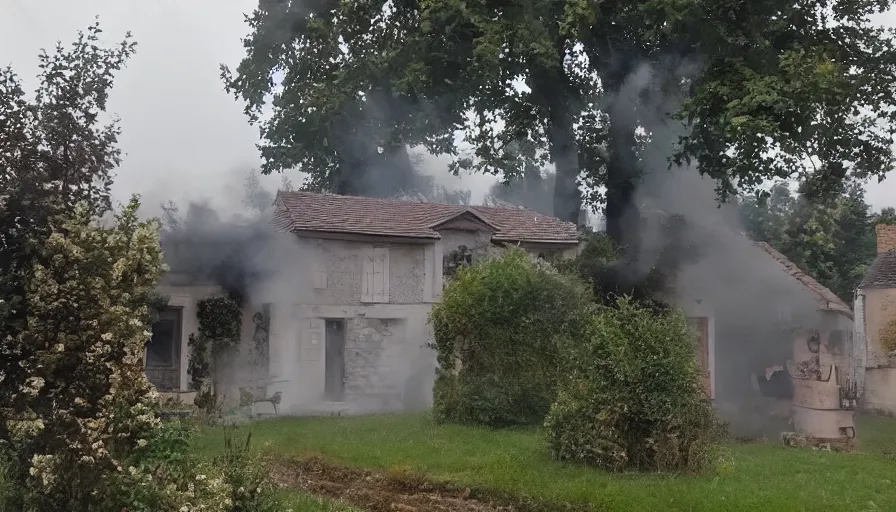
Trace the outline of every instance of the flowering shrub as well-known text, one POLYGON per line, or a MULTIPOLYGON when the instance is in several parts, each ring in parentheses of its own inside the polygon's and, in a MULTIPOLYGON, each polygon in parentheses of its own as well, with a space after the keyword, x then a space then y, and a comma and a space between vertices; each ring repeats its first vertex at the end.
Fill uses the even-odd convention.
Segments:
POLYGON ((431 314, 439 367, 434 392, 435 416, 441 421, 501 426, 541 423, 554 397, 559 371, 555 338, 564 334, 574 336, 590 310, 592 299, 587 285, 576 278, 560 274, 545 262, 534 262, 522 249, 512 249, 501 257, 462 267, 444 291, 442 301, 434 306, 431 314))
POLYGON ((273 487, 257 460, 248 456, 248 441, 243 445, 235 445, 228 436, 225 453, 211 462, 199 460, 190 453, 190 438, 194 433, 188 426, 176 422, 163 424, 147 443, 137 449, 127 461, 128 471, 115 473, 101 510, 125 510, 132 512, 269 512, 279 510, 273 487))
POLYGON ((724 432, 702 385, 696 355, 695 336, 680 313, 673 312, 657 315, 654 310, 635 303, 628 298, 621 298, 614 307, 605 307, 592 318, 588 328, 581 337, 569 337, 560 345, 562 376, 558 395, 544 424, 552 454, 560 460, 579 462, 615 471, 630 469, 668 471, 699 471, 712 466, 718 459, 718 444, 724 432))
POLYGON ((114 227, 103 228, 92 225, 88 212, 82 211, 72 219, 59 221, 38 254, 26 287, 29 309, 25 329, 2 345, 3 355, 19 362, 14 367, 5 365, 2 378, 19 386, 10 396, 14 414, 5 421, 12 449, 28 473, 29 507, 39 510, 51 504, 66 510, 77 510, 97 500, 91 491, 102 487, 103 474, 123 470, 119 457, 144 443, 158 426, 156 393, 144 374, 143 357, 145 345, 149 338, 147 297, 151 294, 164 266, 155 222, 140 222, 137 218, 138 201, 135 197, 117 217, 114 227))

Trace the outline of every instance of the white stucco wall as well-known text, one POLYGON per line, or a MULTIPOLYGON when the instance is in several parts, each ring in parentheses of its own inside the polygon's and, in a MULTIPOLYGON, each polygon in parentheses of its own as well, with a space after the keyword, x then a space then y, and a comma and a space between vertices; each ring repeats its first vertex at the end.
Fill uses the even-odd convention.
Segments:
POLYGON ((180 346, 180 390, 187 390, 189 386, 189 376, 187 372, 190 350, 188 343, 189 336, 198 331, 197 308, 198 302, 206 298, 226 296, 225 291, 221 287, 213 285, 195 285, 187 286, 162 284, 157 289, 158 293, 168 297, 168 306, 182 308, 182 320, 180 346))
MULTIPOLYGON (((243 313, 242 353, 249 353, 255 326, 251 316, 265 303, 271 303, 269 359, 269 379, 278 382, 270 386, 267 394, 282 391, 282 411, 299 413, 325 410, 330 407, 355 411, 380 410, 412 402, 417 406, 430 406, 436 354, 426 346, 432 338, 428 317, 432 304, 440 298, 443 279, 443 256, 463 244, 474 251, 474 258, 499 254, 503 249, 490 243, 490 233, 445 229, 441 239, 422 243, 382 240, 376 242, 313 238, 300 238, 296 247, 271 257, 279 260, 272 279, 254 289, 243 313), (325 324, 328 319, 343 320, 346 328, 345 365, 345 403, 331 404, 325 400, 325 324), (361 303, 363 259, 373 251, 388 251, 388 301, 383 303, 361 303)), ((189 334, 197 332, 196 303, 206 298, 226 295, 219 286, 181 286, 166 283, 158 292, 169 296, 169 305, 183 308, 180 375, 181 389, 188 389, 189 334)), ((557 249, 536 244, 523 247, 535 254, 557 249)), ((578 248, 566 248, 573 255, 578 248)))

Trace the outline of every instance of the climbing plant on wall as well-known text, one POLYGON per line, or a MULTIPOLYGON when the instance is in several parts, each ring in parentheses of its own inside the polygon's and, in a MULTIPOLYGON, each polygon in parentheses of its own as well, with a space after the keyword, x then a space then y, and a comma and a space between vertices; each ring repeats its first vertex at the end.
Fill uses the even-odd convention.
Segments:
POLYGON ((196 406, 205 409, 213 408, 217 401, 218 383, 218 372, 225 357, 230 356, 239 343, 242 319, 239 305, 232 299, 225 297, 217 297, 199 301, 197 310, 198 332, 190 335, 188 342, 191 352, 188 364, 188 372, 191 378, 191 388, 199 392, 196 398, 196 406))

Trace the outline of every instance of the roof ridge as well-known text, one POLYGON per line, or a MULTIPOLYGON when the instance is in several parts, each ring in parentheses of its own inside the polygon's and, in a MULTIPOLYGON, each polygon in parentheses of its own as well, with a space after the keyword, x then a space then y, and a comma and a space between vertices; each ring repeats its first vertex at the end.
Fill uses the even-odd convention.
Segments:
POLYGON ((355 195, 348 195, 329 192, 292 191, 282 191, 283 194, 315 196, 322 197, 332 197, 353 200, 359 200, 373 201, 388 204, 428 204, 452 207, 457 208, 464 208, 474 206, 472 205, 462 205, 438 202, 417 201, 407 199, 389 198, 355 195))

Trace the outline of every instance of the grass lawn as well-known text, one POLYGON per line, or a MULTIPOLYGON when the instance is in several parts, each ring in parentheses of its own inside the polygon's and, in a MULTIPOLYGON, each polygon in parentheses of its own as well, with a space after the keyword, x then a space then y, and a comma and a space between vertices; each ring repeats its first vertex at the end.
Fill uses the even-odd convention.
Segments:
MULTIPOLYGON (((345 418, 276 419, 241 427, 241 433, 251 432, 255 449, 284 456, 322 455, 335 463, 353 467, 387 470, 403 468, 421 472, 431 479, 493 489, 553 503, 591 503, 598 509, 620 511, 675 510, 704 511, 785 511, 820 510, 841 511, 896 510, 896 420, 862 416, 858 429, 861 443, 858 453, 845 454, 786 448, 775 443, 731 444, 731 464, 719 474, 699 477, 637 474, 615 475, 552 461, 539 432, 532 430, 496 431, 478 428, 435 425, 427 415, 385 415, 345 418)), ((210 455, 223 446, 224 429, 207 429, 197 442, 197 450, 210 455)))
POLYGON ((317 498, 301 492, 289 492, 283 494, 283 504, 286 508, 296 512, 362 512, 360 510, 345 504, 335 501, 317 498))

